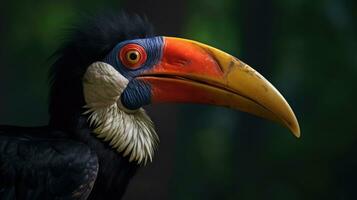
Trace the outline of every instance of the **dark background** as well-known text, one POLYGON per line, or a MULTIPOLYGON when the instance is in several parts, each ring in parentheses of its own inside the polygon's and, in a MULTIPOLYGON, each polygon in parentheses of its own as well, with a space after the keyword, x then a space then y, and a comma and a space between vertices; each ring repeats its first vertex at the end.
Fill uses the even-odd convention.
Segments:
POLYGON ((42 125, 47 122, 47 98, 48 90, 47 73, 50 63, 47 59, 60 44, 63 30, 81 17, 83 13, 95 13, 99 10, 125 10, 147 15, 154 25, 159 35, 179 36, 204 42, 235 55, 259 71, 279 89, 294 109, 301 126, 302 138, 297 140, 285 128, 243 113, 223 108, 199 105, 157 105, 148 107, 149 112, 156 124, 161 143, 153 163, 141 169, 129 186, 125 199, 170 199, 179 200, 202 199, 294 200, 325 199, 357 199, 357 119, 356 115, 357 77, 357 1, 351 0, 189 0, 184 1, 174 0, 123 1, 115 0, 101 1, 95 0, 51 1, 39 0, 35 3, 28 1, 1 1, 0 13, 0 123, 27 126, 42 125))

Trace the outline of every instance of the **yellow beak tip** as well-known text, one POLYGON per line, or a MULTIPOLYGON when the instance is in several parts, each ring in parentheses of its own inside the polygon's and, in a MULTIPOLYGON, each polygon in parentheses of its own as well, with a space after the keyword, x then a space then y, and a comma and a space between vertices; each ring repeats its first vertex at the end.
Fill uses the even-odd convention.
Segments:
POLYGON ((290 127, 290 129, 293 134, 296 138, 300 138, 301 136, 300 128, 299 125, 298 125, 294 127, 290 127))

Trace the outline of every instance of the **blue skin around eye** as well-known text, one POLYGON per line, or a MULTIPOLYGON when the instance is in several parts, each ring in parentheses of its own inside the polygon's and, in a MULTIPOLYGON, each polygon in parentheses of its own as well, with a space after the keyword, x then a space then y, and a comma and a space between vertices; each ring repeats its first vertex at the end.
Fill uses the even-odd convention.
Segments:
POLYGON ((150 69, 161 60, 164 43, 163 37, 152 37, 154 38, 138 39, 125 41, 118 44, 113 49, 103 61, 107 63, 114 67, 125 77, 129 80, 129 82, 126 88, 123 92, 121 96, 121 102, 127 109, 134 110, 151 103, 151 84, 134 78, 139 75, 144 71, 150 69), (128 44, 132 44, 132 43, 140 45, 144 48, 147 54, 147 60, 143 65, 136 69, 129 69, 124 66, 118 57, 118 55, 122 47, 128 44))

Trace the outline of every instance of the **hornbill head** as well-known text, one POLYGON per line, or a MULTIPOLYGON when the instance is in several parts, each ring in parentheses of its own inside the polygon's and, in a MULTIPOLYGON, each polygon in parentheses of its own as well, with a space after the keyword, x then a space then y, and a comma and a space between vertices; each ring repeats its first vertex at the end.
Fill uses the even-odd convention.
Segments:
MULTIPOLYGON (((172 37, 158 36, 147 33, 143 25, 145 21, 136 16, 130 19, 125 14, 117 19, 107 18, 103 20, 96 20, 95 24, 83 31, 77 31, 76 37, 77 43, 70 43, 64 47, 67 56, 76 55, 81 51, 87 52, 73 58, 85 60, 77 65, 82 65, 81 70, 76 70, 80 82, 84 109, 94 133, 123 155, 138 163, 145 163, 152 158, 158 139, 150 119, 145 113, 142 107, 149 104, 170 102, 181 103, 196 103, 223 106, 246 112, 278 122, 290 129, 296 137, 300 137, 300 132, 298 122, 291 108, 279 91, 260 74, 248 65, 231 55, 213 47, 194 41, 172 37), (86 42, 93 45, 82 44, 86 42), (97 34, 90 35, 93 31, 97 34), (87 47, 93 49, 88 51, 87 47), (87 60, 86 56, 92 58, 87 60), (119 24, 114 23, 119 20, 119 24)), ((52 92, 56 91, 56 81, 59 82, 59 74, 66 74, 60 69, 55 69, 55 78, 52 92)), ((59 64, 64 65, 59 58, 59 64)), ((69 84, 63 79, 64 84, 69 84)))

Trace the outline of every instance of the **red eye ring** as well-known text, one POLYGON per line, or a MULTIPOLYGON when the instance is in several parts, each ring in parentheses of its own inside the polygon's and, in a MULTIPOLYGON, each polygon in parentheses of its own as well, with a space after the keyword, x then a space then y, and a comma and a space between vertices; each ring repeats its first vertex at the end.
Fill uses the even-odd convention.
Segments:
POLYGON ((125 67, 129 69, 137 69, 139 68, 146 62, 147 58, 147 54, 144 48, 141 46, 137 44, 128 44, 121 48, 121 49, 118 56, 120 60, 125 67))

